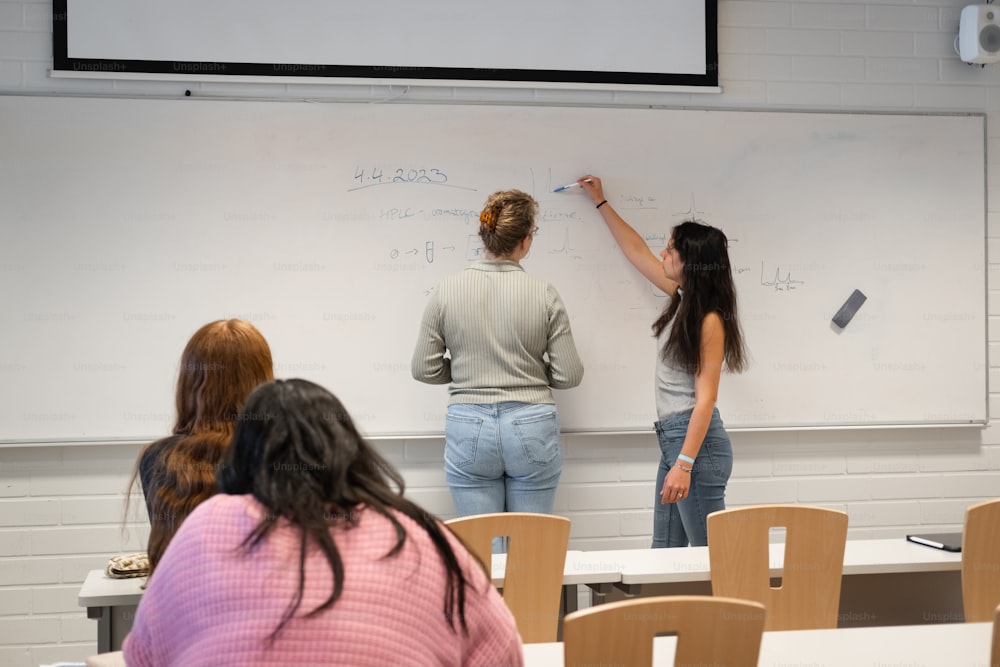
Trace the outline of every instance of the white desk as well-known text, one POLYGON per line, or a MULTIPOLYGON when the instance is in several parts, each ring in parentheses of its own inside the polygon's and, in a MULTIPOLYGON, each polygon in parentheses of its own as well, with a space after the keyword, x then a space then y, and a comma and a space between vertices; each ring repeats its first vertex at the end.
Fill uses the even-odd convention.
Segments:
MULTIPOLYGON (((619 582, 621 578, 621 571, 624 561, 617 558, 609 558, 605 554, 616 554, 612 551, 604 552, 568 551, 565 562, 563 582, 564 586, 613 584, 619 582)), ((506 554, 493 554, 491 570, 492 582, 495 586, 501 586, 504 580, 506 563, 506 554)))
MULTIPOLYGON (((596 552, 568 551, 564 567, 562 601, 564 614, 578 609, 578 588, 582 585, 589 586, 592 600, 597 596, 602 598, 610 591, 612 586, 620 582, 623 563, 620 559, 608 558, 601 554, 615 552, 596 552)), ((491 566, 491 579, 494 586, 501 588, 504 580, 506 564, 506 554, 493 554, 491 566)))
MULTIPOLYGON (((642 584, 710 581, 708 546, 672 549, 635 549, 581 552, 589 562, 614 562, 621 566, 621 586, 630 593, 637 593, 642 584)), ((961 571, 961 554, 936 549, 911 543, 902 538, 867 540, 848 540, 845 549, 843 575, 850 575, 961 571)), ((784 544, 770 544, 770 557, 772 576, 779 576, 784 556, 784 544)))
MULTIPOLYGON (((841 625, 878 625, 962 620, 960 580, 961 554, 942 551, 911 543, 902 538, 848 541, 845 551, 844 574, 843 590, 860 589, 866 597, 852 606, 853 598, 842 593, 841 625), (895 601, 897 605, 916 612, 907 616, 870 605, 873 597, 882 605, 895 601), (942 599, 942 606, 915 609, 915 605, 935 598, 942 599), (934 584, 933 575, 954 575, 947 581, 934 584), (899 580, 900 576, 920 579, 899 580)), ((576 610, 578 585, 587 585, 598 598, 606 595, 613 586, 620 587, 626 596, 647 592, 654 594, 710 594, 710 572, 707 546, 672 549, 638 549, 567 552, 563 582, 563 605, 566 613, 576 610), (683 586, 683 590, 656 591, 656 585, 683 586)), ((98 619, 98 651, 117 650, 131 626, 145 579, 110 579, 100 570, 93 570, 88 575, 78 596, 78 604, 88 608, 88 617, 98 619)), ((495 585, 502 585, 506 556, 497 554, 492 561, 492 580, 495 585)), ((776 575, 783 560, 783 544, 771 545, 771 559, 776 575)))
POLYGON ((146 580, 145 577, 121 579, 113 579, 106 576, 103 570, 92 570, 88 574, 78 595, 78 605, 87 608, 87 617, 98 621, 98 654, 121 649, 122 641, 131 628, 136 609, 143 592, 142 587, 146 580))
MULTIPOLYGON (((961 590, 961 554, 939 550, 911 543, 901 538, 850 541, 846 543, 840 606, 840 626, 901 625, 963 621, 961 590)), ((585 552, 590 559, 614 559, 622 565, 620 582, 613 585, 622 591, 606 599, 619 599, 624 596, 644 595, 711 594, 708 547, 691 547, 679 549, 638 549, 585 552)), ((770 550, 772 576, 779 576, 784 554, 784 544, 772 544, 770 550)))
MULTIPOLYGON (((98 621, 98 653, 120 650, 122 641, 131 628, 136 609, 142 596, 145 578, 113 579, 106 576, 103 570, 91 570, 88 575, 78 595, 78 604, 87 608, 88 617, 98 621)), ((601 596, 607 593, 611 586, 620 581, 622 560, 600 556, 592 558, 588 552, 568 551, 564 569, 563 592, 563 604, 567 613, 577 609, 578 586, 587 584, 595 595, 601 596)), ((504 578, 506 562, 506 554, 494 554, 491 566, 491 577, 494 585, 501 586, 504 578)))
MULTIPOLYGON (((764 632, 758 667, 787 667, 791 665, 834 667, 894 666, 945 667, 985 667, 989 664, 992 634, 992 623, 952 623, 948 624, 764 632)), ((556 643, 524 644, 525 667, 550 667, 563 664, 563 644, 556 643)), ((654 667, 672 666, 677 637, 656 637, 654 641, 654 667)))

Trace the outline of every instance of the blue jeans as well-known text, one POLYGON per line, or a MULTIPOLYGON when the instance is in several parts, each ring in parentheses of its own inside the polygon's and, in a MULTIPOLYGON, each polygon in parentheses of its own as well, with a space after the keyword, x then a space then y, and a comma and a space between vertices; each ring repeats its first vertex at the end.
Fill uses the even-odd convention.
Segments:
POLYGON ((714 409, 709 427, 692 469, 690 489, 683 500, 670 504, 662 504, 660 495, 667 473, 675 463, 683 445, 691 415, 688 411, 654 424, 661 452, 655 491, 652 548, 691 546, 707 546, 707 514, 725 509, 725 488, 732 471, 733 457, 731 442, 718 411, 714 409))
POLYGON ((445 434, 445 473, 457 514, 461 516, 508 511, 517 512, 551 513, 562 464, 560 445, 560 425, 555 404, 531 404, 514 402, 495 404, 453 404, 448 407, 445 434))

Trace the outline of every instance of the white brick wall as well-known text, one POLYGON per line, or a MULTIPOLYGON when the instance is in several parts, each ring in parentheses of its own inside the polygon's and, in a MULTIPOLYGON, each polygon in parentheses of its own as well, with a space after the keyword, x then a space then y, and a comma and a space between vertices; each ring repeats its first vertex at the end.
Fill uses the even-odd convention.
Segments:
MULTIPOLYGON (((411 101, 479 101, 505 103, 601 104, 890 111, 967 111, 988 113, 990 162, 999 154, 1000 66, 981 68, 961 64, 952 48, 962 2, 891 0, 848 2, 719 0, 721 95, 672 93, 412 87, 404 96, 411 101)), ((147 529, 140 499, 124 517, 123 494, 138 447, 132 445, 0 448, 0 664, 24 667, 65 660, 81 660, 95 650, 96 623, 76 607, 76 593, 88 570, 101 567, 109 554, 143 549, 147 529)), ((807 502, 848 511, 852 537, 898 537, 920 525, 928 530, 958 528, 967 505, 1000 495, 1000 430, 991 428, 981 433, 955 429, 733 433, 736 461, 729 493, 730 506, 774 502, 807 502)), ((572 547, 594 549, 648 546, 658 448, 652 435, 579 436, 565 438, 565 471, 556 502, 557 511, 573 519, 572 547)), ((206 95, 358 100, 400 96, 400 87, 48 79, 51 54, 49 1, 0 2, 0 93, 182 95, 185 88, 206 95)), ((441 468, 442 442, 436 439, 380 441, 378 446, 404 472, 411 496, 430 510, 448 516, 453 511, 441 468)), ((1000 260, 990 262, 990 378, 1000 377, 1000 260)), ((1000 169, 990 169, 989 256, 1000 256, 1000 169)), ((1000 392, 991 396, 991 413, 1000 415, 1000 392)))

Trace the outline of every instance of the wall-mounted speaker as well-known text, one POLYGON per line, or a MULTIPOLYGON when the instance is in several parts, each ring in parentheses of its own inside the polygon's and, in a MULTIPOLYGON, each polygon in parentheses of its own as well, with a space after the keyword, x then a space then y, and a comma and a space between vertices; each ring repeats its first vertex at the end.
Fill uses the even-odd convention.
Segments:
POLYGON ((984 4, 965 6, 961 12, 959 34, 956 41, 956 47, 961 59, 967 63, 988 64, 1000 62, 1000 10, 995 9, 993 5, 984 4))

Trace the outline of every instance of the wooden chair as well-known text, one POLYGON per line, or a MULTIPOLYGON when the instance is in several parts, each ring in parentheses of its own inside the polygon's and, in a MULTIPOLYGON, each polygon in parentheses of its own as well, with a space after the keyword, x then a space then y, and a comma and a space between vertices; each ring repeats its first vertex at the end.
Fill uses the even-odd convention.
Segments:
POLYGON ((965 620, 969 622, 989 622, 993 620, 994 610, 1000 602, 1000 499, 972 505, 966 510, 962 541, 962 562, 961 579, 965 620))
POLYGON ((569 667, 588 665, 619 665, 625 667, 651 667, 653 658, 653 637, 659 633, 677 633, 674 665, 723 665, 727 667, 756 667, 765 623, 766 610, 762 604, 745 600, 711 596, 656 596, 611 602, 567 614, 563 622, 564 666, 569 667))
POLYGON ((493 537, 508 537, 509 541, 502 595, 515 619, 523 642, 528 643, 557 641, 563 576, 571 522, 567 518, 543 514, 507 512, 471 516, 448 520, 447 524, 488 567, 491 563, 493 537))
POLYGON ((716 595, 758 601, 768 608, 766 630, 837 628, 848 518, 845 512, 816 507, 791 505, 760 505, 714 512, 707 517, 708 544, 712 593, 716 595), (783 526, 787 532, 780 585, 772 587, 769 558, 769 529, 783 526))

